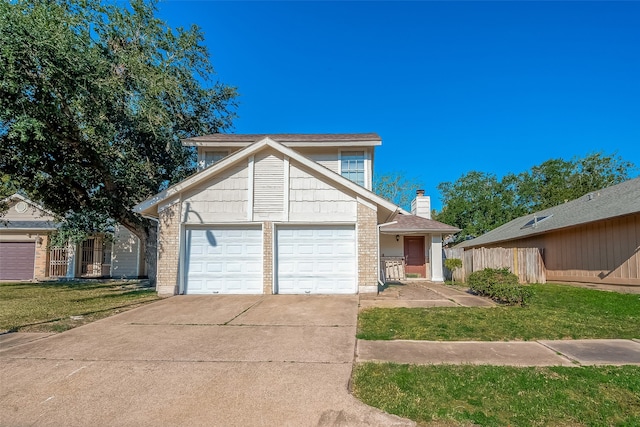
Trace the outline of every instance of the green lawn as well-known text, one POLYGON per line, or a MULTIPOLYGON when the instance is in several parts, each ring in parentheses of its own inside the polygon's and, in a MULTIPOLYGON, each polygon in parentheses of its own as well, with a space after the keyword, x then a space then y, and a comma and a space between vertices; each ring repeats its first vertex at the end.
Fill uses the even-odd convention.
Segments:
POLYGON ((360 312, 358 322, 358 338, 373 340, 408 339, 417 340, 476 340, 483 341, 553 339, 620 338, 640 338, 640 295, 607 292, 561 285, 546 284, 542 285, 531 285, 536 293, 527 307, 455 308, 374 308, 360 312))
POLYGON ((389 364, 366 363, 357 365, 353 375, 353 393, 367 404, 426 425, 467 426, 640 426, 640 366, 604 367, 535 367, 527 368, 461 365, 457 366, 443 365, 416 366, 389 364))
POLYGON ((154 289, 142 289, 134 282, 97 282, 0 283, 0 333, 6 331, 57 332, 69 329, 137 306, 158 299, 154 289))

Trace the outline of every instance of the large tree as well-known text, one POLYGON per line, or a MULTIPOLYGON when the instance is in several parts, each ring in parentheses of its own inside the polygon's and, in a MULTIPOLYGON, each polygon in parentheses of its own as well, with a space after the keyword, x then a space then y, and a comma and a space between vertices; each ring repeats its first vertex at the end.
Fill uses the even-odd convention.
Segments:
POLYGON ((380 196, 392 202, 406 210, 410 210, 411 202, 415 196, 416 190, 420 188, 420 184, 417 183, 417 179, 409 176, 403 172, 389 172, 374 177, 373 186, 374 192, 380 196))
POLYGON ((503 223, 518 216, 518 212, 513 210, 515 195, 512 183, 512 178, 501 181, 493 174, 476 171, 471 171, 454 182, 448 182, 440 183, 437 187, 441 194, 443 205, 443 209, 434 216, 436 220, 459 227, 462 231, 457 236, 458 240, 476 237, 489 231, 494 228, 496 223, 503 223))
POLYGON ((508 174, 500 180, 494 175, 475 171, 465 174, 454 182, 445 182, 438 185, 443 204, 443 209, 434 216, 438 220, 463 229, 457 236, 457 241, 481 235, 520 216, 548 208, 580 197, 585 194, 628 180, 636 166, 614 154, 592 153, 583 158, 575 158, 569 161, 561 159, 550 159, 520 174, 508 174))
MULTIPOLYGON (((219 132, 231 126, 236 90, 211 79, 214 72, 199 27, 173 29, 156 17, 156 1, 133 0, 129 6, 117 1, 107 3, 96 0, 0 0, 0 161, 0 170, 11 177, 13 185, 67 221, 68 227, 86 231, 103 230, 118 221, 151 247, 154 239, 153 224, 131 211, 132 206, 191 173, 194 165, 193 150, 182 147, 180 138, 219 132)), ((155 255, 148 250, 148 259, 155 255)))

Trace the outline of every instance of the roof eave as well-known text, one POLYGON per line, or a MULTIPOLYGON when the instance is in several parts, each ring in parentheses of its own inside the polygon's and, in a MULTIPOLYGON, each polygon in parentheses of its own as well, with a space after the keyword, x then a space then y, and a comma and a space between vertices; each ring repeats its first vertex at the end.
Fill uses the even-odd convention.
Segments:
POLYGON ((458 229, 389 229, 387 230, 381 229, 381 234, 400 234, 415 233, 413 234, 420 233, 427 233, 431 234, 435 233, 444 234, 453 234, 462 230, 458 229))

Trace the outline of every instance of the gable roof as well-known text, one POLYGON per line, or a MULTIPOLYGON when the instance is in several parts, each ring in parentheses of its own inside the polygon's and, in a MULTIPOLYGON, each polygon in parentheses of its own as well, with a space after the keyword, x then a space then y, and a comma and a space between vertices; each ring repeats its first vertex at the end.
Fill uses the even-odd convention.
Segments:
MULTIPOLYGON (((4 230, 17 231, 27 231, 31 230, 44 231, 49 231, 57 229, 60 223, 49 220, 36 219, 32 220, 28 219, 13 220, 4 218, 6 212, 0 213, 0 231, 4 230)), ((2 200, 3 203, 9 203, 13 201, 23 202, 27 204, 41 212, 41 214, 45 214, 50 217, 56 217, 53 213, 42 206, 19 194, 16 193, 2 200)))
POLYGON ((520 217, 489 232, 474 239, 460 243, 455 247, 473 247, 513 240, 602 220, 640 212, 640 177, 607 188, 592 192, 572 201, 531 214, 520 217))
POLYGON ((243 147, 267 138, 289 147, 335 146, 376 146, 381 145, 381 139, 379 135, 374 133, 332 134, 226 134, 221 133, 194 137, 182 140, 182 144, 186 146, 219 145, 243 147))
POLYGON ((212 177, 265 148, 269 147, 312 170, 319 175, 326 178, 338 186, 351 191, 362 198, 389 211, 388 221, 397 213, 401 211, 401 208, 374 193, 304 156, 278 142, 274 141, 268 136, 259 141, 233 153, 220 161, 157 194, 135 206, 133 210, 138 213, 156 216, 159 203, 176 196, 183 192, 212 177))
POLYGON ((379 228, 382 234, 407 234, 432 233, 453 234, 459 232, 460 229, 435 220, 429 219, 414 215, 399 214, 395 217, 393 223, 385 225, 379 228))

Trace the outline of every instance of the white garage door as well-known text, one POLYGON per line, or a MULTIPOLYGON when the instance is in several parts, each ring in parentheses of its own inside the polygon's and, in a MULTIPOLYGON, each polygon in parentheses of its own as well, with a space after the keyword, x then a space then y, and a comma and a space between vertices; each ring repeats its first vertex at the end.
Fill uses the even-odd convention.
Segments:
POLYGON ((186 229, 186 273, 185 294, 263 294, 262 257, 262 230, 258 227, 240 228, 215 227, 215 228, 186 229))
POLYGON ((283 294, 301 294, 305 293, 320 294, 351 294, 356 293, 356 282, 357 278, 356 259, 355 226, 282 226, 277 229, 276 245, 277 251, 277 259, 276 292, 283 294))

